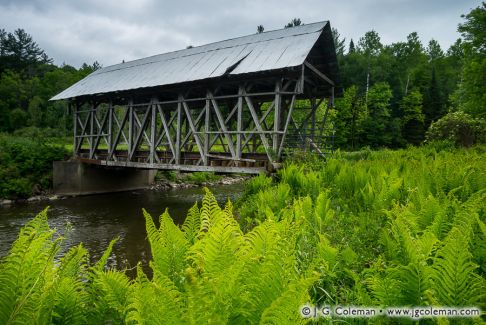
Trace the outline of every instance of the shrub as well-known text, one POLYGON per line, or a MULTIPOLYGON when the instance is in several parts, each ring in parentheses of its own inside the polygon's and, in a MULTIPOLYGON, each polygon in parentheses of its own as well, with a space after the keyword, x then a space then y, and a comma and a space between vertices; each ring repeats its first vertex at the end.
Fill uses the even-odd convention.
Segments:
POLYGON ((0 134, 0 197, 7 198, 24 198, 32 195, 34 187, 38 190, 45 190, 51 187, 52 179, 52 162, 58 160, 63 160, 68 153, 64 147, 59 145, 47 144, 41 141, 35 141, 30 139, 10 136, 0 134))
POLYGON ((215 181, 220 179, 221 177, 217 175, 213 172, 194 172, 187 174, 184 178, 184 180, 197 184, 202 184, 200 183, 215 181))
POLYGON ((459 146, 469 147, 477 143, 486 143, 486 121, 480 118, 474 118, 467 114, 462 112, 453 112, 446 115, 437 121, 431 124, 426 135, 426 139, 428 142, 435 141, 447 140, 452 142, 459 146))

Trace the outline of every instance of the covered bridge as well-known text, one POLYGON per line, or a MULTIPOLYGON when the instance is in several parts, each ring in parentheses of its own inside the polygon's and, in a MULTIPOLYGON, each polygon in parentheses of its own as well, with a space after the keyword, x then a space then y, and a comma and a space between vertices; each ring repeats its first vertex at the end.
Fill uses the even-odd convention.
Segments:
POLYGON ((329 22, 319 22, 300 26, 250 35, 154 56, 102 68, 55 96, 51 100, 67 100, 74 117, 74 156, 83 162, 112 166, 193 171, 237 172, 256 173, 277 167, 287 149, 308 147, 322 153, 326 148, 328 133, 326 129, 327 108, 333 105, 334 91, 338 78, 337 60, 329 22))

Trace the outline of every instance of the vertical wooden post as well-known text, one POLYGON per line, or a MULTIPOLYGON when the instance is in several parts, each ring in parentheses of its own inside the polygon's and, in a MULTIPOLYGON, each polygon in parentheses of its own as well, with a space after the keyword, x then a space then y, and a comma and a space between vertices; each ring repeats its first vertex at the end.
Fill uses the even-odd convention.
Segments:
POLYGON ((156 106, 155 102, 158 100, 154 99, 153 98, 150 106, 151 112, 151 124, 150 143, 150 155, 149 160, 150 164, 155 162, 156 148, 155 149, 156 141, 156 106))
POLYGON ((243 86, 240 86, 239 89, 238 93, 237 114, 237 137, 236 142, 237 140, 236 147, 236 158, 241 160, 242 156, 242 131, 243 122, 242 124, 243 103, 243 86))
MULTIPOLYGON (((77 137, 78 133, 77 129, 78 123, 78 102, 75 102, 74 105, 73 117, 73 121, 74 125, 73 124, 74 129, 73 148, 73 156, 76 157, 77 157, 77 147, 78 141, 77 137)), ((72 103, 70 102, 69 104, 71 108, 72 103)))
POLYGON ((96 108, 94 101, 90 110, 90 133, 89 137, 90 153, 89 157, 93 159, 94 153, 94 116, 96 108))
MULTIPOLYGON (((315 142, 316 116, 317 105, 316 104, 316 98, 311 98, 311 110, 312 108, 311 117, 311 138, 312 142, 315 142)), ((312 152, 312 147, 311 150, 312 152)))
POLYGON ((128 132, 128 157, 130 154, 131 151, 132 153, 133 139, 134 124, 133 111, 133 100, 131 99, 129 99, 128 104, 128 115, 129 119, 128 132))
POLYGON ((210 147, 209 149, 210 133, 209 135, 210 127, 210 104, 209 91, 207 91, 205 105, 205 118, 204 139, 204 153, 205 157, 206 165, 209 165, 209 156, 208 158, 209 152, 210 147))
POLYGON ((274 116, 274 128, 272 146, 273 152, 275 155, 278 151, 279 138, 279 134, 278 133, 280 129, 281 117, 281 80, 276 81, 275 94, 274 116))
POLYGON ((179 100, 177 106, 177 117, 176 134, 175 163, 176 165, 180 165, 181 147, 181 138, 182 118, 182 96, 183 95, 179 94, 179 100))
MULTIPOLYGON (((114 152, 113 151, 113 126, 113 118, 114 110, 112 101, 110 100, 109 104, 108 119, 108 153, 114 152)), ((111 159, 110 158, 110 155, 108 154, 107 160, 111 159)))

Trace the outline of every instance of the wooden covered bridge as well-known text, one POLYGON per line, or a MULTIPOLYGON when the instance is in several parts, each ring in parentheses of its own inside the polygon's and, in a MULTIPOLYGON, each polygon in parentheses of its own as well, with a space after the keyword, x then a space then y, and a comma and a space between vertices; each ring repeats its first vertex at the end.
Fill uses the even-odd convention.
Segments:
POLYGON ((276 168, 287 150, 309 148, 321 154, 328 149, 330 133, 327 121, 327 109, 333 105, 335 85, 338 77, 337 60, 329 21, 300 26, 245 36, 123 63, 99 69, 51 99, 67 100, 74 117, 74 156, 82 162, 108 166, 131 167, 146 169, 169 169, 187 171, 202 171, 254 173, 276 168))

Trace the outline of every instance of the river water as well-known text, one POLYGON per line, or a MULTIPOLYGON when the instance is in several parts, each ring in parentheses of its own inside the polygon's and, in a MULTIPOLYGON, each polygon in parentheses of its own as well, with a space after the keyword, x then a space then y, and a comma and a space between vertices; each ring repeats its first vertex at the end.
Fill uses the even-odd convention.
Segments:
MULTIPOLYGON (((180 224, 184 221, 187 211, 196 201, 201 202, 204 193, 202 188, 190 188, 186 189, 160 190, 144 190, 97 195, 84 196, 62 199, 57 201, 20 204, 9 207, 0 207, 0 257, 7 254, 21 227, 49 204, 48 217, 50 226, 59 229, 61 233, 65 233, 66 225, 70 224, 72 228, 62 250, 82 242, 88 250, 92 261, 96 261, 102 254, 111 240, 116 237, 120 237, 109 260, 108 264, 119 269, 127 269, 129 274, 133 274, 133 269, 140 260, 145 267, 151 257, 145 229, 145 223, 142 213, 142 208, 146 209, 158 223, 158 216, 168 208, 169 212, 175 223, 180 224)), ((231 185, 217 185, 210 188, 221 206, 230 198, 234 203, 242 192, 244 184, 235 184, 231 185)))

